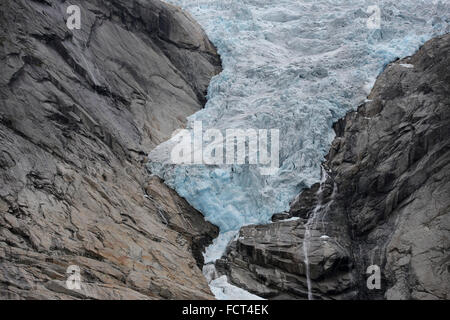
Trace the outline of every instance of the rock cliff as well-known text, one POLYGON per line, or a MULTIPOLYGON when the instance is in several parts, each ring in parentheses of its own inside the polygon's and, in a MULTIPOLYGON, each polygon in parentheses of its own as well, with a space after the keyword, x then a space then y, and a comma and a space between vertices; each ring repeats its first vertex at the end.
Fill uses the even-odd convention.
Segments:
POLYGON ((450 204, 450 34, 428 41, 415 55, 390 63, 379 77, 367 101, 334 125, 336 137, 323 165, 323 181, 302 192, 292 203, 288 213, 274 215, 272 224, 248 226, 241 229, 239 238, 230 244, 224 257, 216 262, 217 269, 228 276, 233 283, 263 297, 274 299, 302 299, 308 297, 308 274, 311 281, 311 294, 314 299, 450 299, 450 256, 449 252, 450 204), (381 272, 381 287, 370 290, 367 285, 367 267, 377 265, 381 272))
POLYGON ((60 0, 19 0, 0 2, 0 62, 0 299, 64 299, 83 298, 106 299, 143 299, 178 298, 209 299, 213 297, 201 272, 203 248, 218 234, 218 228, 205 221, 202 215, 156 178, 150 178, 145 168, 146 156, 151 149, 169 137, 174 130, 184 125, 185 117, 203 107, 207 86, 211 78, 221 70, 220 58, 202 30, 189 15, 177 8, 156 0, 114 0, 70 1, 81 8, 81 30, 69 30, 66 25, 68 2, 60 0), (69 290, 66 286, 68 265, 78 265, 81 271, 81 290, 69 290))

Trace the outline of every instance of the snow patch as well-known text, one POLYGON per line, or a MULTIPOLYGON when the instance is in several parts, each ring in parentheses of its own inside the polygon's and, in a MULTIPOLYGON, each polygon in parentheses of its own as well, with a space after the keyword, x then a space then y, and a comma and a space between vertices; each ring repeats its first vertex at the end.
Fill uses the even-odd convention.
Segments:
POLYGON ((227 276, 224 275, 210 282, 210 286, 211 290, 217 299, 222 300, 265 300, 265 299, 250 293, 240 288, 228 283, 227 276))

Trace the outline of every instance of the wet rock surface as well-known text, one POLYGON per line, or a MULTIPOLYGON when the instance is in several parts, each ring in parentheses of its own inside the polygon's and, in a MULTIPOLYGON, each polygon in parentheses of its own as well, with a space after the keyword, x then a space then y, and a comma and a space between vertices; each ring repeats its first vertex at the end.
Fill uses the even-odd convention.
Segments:
POLYGON ((287 298, 303 299, 308 297, 308 289, 304 247, 305 231, 309 226, 308 248, 309 272, 314 299, 450 299, 450 267, 449 252, 450 205, 450 34, 429 41, 413 56, 390 63, 379 77, 366 103, 334 125, 336 137, 323 165, 324 181, 304 191, 292 202, 289 214, 279 214, 274 217, 274 223, 262 226, 248 226, 241 229, 239 238, 230 244, 225 255, 216 264, 218 270, 227 276, 231 282, 256 294, 271 299, 287 298), (381 289, 368 290, 366 270, 371 265, 379 265, 381 272, 381 289), (297 216, 298 220, 279 221, 297 216))
POLYGON ((1 62, 0 85, 0 299, 75 299, 82 298, 105 299, 209 299, 213 297, 201 272, 203 262, 202 251, 218 233, 218 228, 204 220, 203 216, 158 179, 149 177, 145 168, 146 156, 151 149, 168 138, 175 129, 182 127, 187 116, 202 108, 209 80, 220 71, 220 60, 214 48, 200 28, 189 15, 170 5, 157 1, 119 0, 71 1, 81 7, 81 30, 68 30, 65 23, 67 1, 1 1, 0 58, 1 62), (68 265, 78 265, 81 270, 81 290, 69 290, 66 285, 68 265))

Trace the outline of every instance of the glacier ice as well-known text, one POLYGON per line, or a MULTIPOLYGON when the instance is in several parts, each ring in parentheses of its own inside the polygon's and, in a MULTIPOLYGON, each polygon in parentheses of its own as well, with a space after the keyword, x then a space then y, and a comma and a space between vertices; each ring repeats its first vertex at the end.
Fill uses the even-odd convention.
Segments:
POLYGON ((167 2, 183 7, 201 24, 222 57, 223 71, 212 79, 208 91, 208 101, 204 109, 188 118, 188 129, 196 121, 202 121, 204 129, 215 128, 222 130, 230 128, 280 129, 280 168, 275 175, 263 176, 254 165, 229 166, 172 165, 169 155, 173 141, 164 142, 150 153, 148 167, 151 172, 161 177, 192 205, 203 213, 207 219, 220 227, 221 235, 207 251, 206 262, 219 258, 227 242, 242 225, 269 222, 271 214, 288 210, 290 201, 303 189, 320 180, 320 165, 334 137, 332 123, 364 102, 377 76, 390 61, 412 54, 424 42, 434 36, 450 31, 450 1, 424 0, 385 1, 381 0, 171 0, 167 2), (366 9, 376 4, 381 10, 380 29, 369 29, 367 22, 371 15, 366 9))

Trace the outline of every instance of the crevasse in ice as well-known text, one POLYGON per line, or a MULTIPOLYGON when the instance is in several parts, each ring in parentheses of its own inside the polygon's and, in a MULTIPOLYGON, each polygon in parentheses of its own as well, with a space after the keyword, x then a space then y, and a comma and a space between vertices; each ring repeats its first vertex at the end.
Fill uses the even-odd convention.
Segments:
POLYGON ((201 24, 221 55, 223 64, 223 72, 212 79, 208 92, 208 101, 205 108, 190 117, 188 127, 195 121, 202 121, 204 128, 280 129, 280 170, 273 176, 262 176, 256 166, 187 166, 171 164, 169 153, 174 141, 169 141, 155 148, 149 156, 149 170, 162 178, 192 205, 203 213, 208 220, 220 227, 221 235, 207 253, 206 262, 218 258, 227 242, 243 224, 268 222, 271 215, 288 209, 290 201, 304 188, 318 181, 320 177, 320 164, 334 136, 331 124, 364 101, 376 78, 385 65, 396 58, 410 55, 425 41, 438 34, 449 32, 450 10, 449 1, 417 0, 387 1, 363 0, 168 0, 173 4, 183 7, 201 24), (378 7, 381 19, 380 28, 374 25, 378 7))

